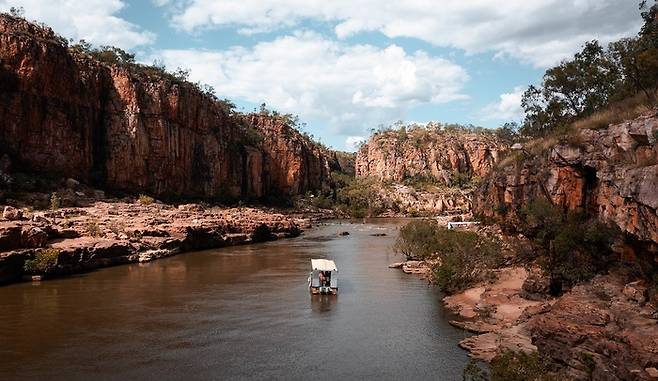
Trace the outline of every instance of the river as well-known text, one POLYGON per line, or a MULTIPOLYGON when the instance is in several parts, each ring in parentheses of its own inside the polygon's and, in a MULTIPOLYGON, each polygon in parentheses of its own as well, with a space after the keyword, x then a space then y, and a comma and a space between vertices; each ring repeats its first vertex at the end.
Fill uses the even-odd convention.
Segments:
POLYGON ((468 334, 449 325, 450 314, 441 306, 441 294, 422 280, 386 266, 400 259, 391 250, 400 220, 373 220, 366 224, 332 223, 324 224, 294 239, 185 254, 145 264, 126 265, 39 283, 24 283, 0 287, 0 380, 58 380, 213 379, 293 380, 408 379, 459 380, 468 356, 456 344, 468 334), (333 258, 339 269, 339 296, 310 296, 306 281, 310 266, 310 258, 333 258), (348 231, 350 236, 338 236, 341 231, 348 231), (384 232, 382 238, 371 235, 384 232))

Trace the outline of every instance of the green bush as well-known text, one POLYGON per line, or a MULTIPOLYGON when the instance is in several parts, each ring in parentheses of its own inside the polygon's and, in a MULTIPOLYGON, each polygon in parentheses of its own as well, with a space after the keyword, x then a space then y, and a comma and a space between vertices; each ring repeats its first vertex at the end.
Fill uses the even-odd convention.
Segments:
POLYGON ((508 351, 495 357, 490 364, 490 377, 491 381, 549 381, 558 379, 550 374, 551 369, 549 360, 543 357, 537 352, 531 353, 508 351))
POLYGON ((618 230, 582 213, 574 212, 566 212, 544 200, 537 200, 528 204, 521 212, 521 230, 529 237, 533 239, 537 247, 536 254, 539 258, 539 262, 551 279, 551 293, 556 294, 561 293, 564 286, 570 286, 582 281, 592 278, 595 274, 605 272, 616 259, 611 246, 619 234, 618 230))
POLYGON ((440 229, 436 220, 428 220, 424 219, 409 222, 401 228, 398 236, 395 242, 394 247, 395 252, 403 255, 409 260, 414 259, 423 260, 438 256, 439 244, 437 233, 440 229))
POLYGON ((331 197, 328 197, 324 195, 320 195, 312 199, 312 203, 315 207, 323 209, 329 209, 333 208, 334 204, 334 203, 331 197))
POLYGON ((457 292, 467 288, 480 281, 486 280, 490 273, 490 269, 494 268, 500 264, 501 257, 500 242, 470 231, 448 230, 439 226, 435 220, 415 220, 402 227, 394 245, 394 250, 410 259, 424 260, 431 259, 439 259, 432 272, 433 279, 441 290, 450 293, 457 292))
POLYGON ((441 290, 448 293, 453 293, 461 291, 492 276, 490 269, 498 267, 501 263, 501 243, 491 238, 480 235, 474 232, 440 229, 437 235, 438 244, 440 249, 439 253, 440 261, 433 269, 433 278, 441 290))
POLYGON ((25 261, 24 266, 24 270, 28 273, 47 273, 53 270, 57 266, 60 250, 52 248, 48 248, 40 251, 36 253, 34 259, 29 260, 25 261))
POLYGON ((103 234, 99 226, 96 222, 90 222, 86 224, 86 229, 89 235, 93 237, 99 237, 103 234))

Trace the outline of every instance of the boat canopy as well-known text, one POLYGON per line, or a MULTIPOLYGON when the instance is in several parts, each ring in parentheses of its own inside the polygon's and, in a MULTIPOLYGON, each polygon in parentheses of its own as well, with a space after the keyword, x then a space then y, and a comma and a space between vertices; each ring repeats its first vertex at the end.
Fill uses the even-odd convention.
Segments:
POLYGON ((319 259, 311 259, 311 262, 313 270, 326 271, 337 271, 337 268, 333 260, 319 259))

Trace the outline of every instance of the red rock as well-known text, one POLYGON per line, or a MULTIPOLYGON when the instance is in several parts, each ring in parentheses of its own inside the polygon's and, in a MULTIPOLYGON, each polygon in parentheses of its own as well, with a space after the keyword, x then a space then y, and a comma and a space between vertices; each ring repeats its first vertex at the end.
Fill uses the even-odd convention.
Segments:
POLYGON ((658 166, 655 161, 658 156, 658 144, 639 144, 638 140, 650 142, 658 131, 658 116, 654 111, 634 120, 596 130, 580 130, 578 138, 582 143, 581 148, 575 148, 565 143, 555 143, 544 151, 520 161, 512 161, 506 166, 495 171, 483 182, 474 199, 474 213, 488 217, 493 217, 513 224, 519 210, 531 200, 548 197, 553 204, 573 210, 582 208, 597 216, 602 220, 616 224, 620 229, 640 241, 650 243, 658 248, 658 166))
POLYGON ((21 247, 28 248, 37 248, 45 246, 48 240, 48 234, 42 229, 38 227, 34 227, 27 226, 22 229, 20 243, 21 241, 21 247))
MULTIPOLYGON (((112 66, 71 50, 50 30, 4 14, 0 20, 0 146, 13 158, 32 170, 53 173, 112 188, 161 197, 178 197, 183 196, 209 198, 226 197, 259 198, 269 196, 291 196, 327 187, 331 166, 339 165, 335 157, 303 136, 282 117, 233 115, 224 105, 191 84, 174 80, 169 76, 139 67, 112 66), (262 140, 250 139, 249 133, 262 135, 262 140)), ((61 204, 75 206, 75 199, 64 193, 61 204)))
POLYGON ((3 219, 11 221, 19 220, 23 219, 23 211, 19 209, 11 207, 12 206, 5 206, 4 210, 2 215, 3 219))

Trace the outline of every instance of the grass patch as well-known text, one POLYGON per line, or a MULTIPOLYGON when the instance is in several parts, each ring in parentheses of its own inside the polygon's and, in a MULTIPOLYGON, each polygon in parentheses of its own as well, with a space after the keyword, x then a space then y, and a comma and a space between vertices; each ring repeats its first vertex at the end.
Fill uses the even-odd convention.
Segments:
POLYGON ((52 248, 48 248, 37 252, 34 258, 30 260, 25 261, 24 266, 25 272, 33 274, 43 273, 47 273, 51 271, 56 268, 58 261, 60 250, 52 248))
POLYGON ((154 198, 151 197, 147 195, 141 194, 140 194, 138 198, 138 202, 142 205, 150 205, 154 203, 155 202, 154 198))

